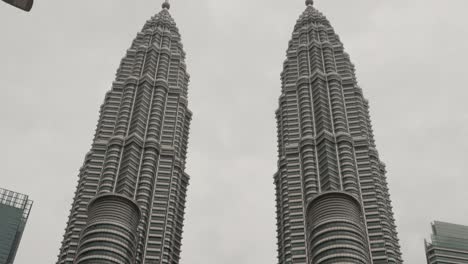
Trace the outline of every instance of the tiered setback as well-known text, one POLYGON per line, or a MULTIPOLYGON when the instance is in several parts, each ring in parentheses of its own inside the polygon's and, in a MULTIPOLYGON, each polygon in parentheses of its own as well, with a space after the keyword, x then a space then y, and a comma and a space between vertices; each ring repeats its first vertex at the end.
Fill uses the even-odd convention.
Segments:
MULTIPOLYGON (((132 235, 137 238, 136 252, 123 252, 117 245, 113 252, 126 261, 120 262, 116 261, 108 263, 126 263, 129 256, 134 258, 130 263, 179 263, 186 193, 189 177, 185 172, 185 164, 190 121, 192 114, 187 107, 187 90, 189 79, 184 61, 185 57, 179 33, 166 5, 162 11, 147 22, 132 44, 122 61, 111 90, 107 93, 100 112, 100 116, 91 150, 86 156, 84 164, 80 171, 78 186, 57 264, 70 264, 76 261, 78 246, 81 240, 79 262, 83 261, 84 248, 94 223, 88 221, 87 209, 91 200, 97 196, 112 194, 126 198, 138 206, 142 216, 135 234, 125 233, 124 242, 115 237, 109 239, 107 246, 130 242, 128 249, 132 249, 132 235)), ((110 212, 117 202, 108 197, 104 200, 96 200, 89 208, 90 219, 98 218, 100 222, 105 222, 107 215, 101 215, 95 210, 98 206, 110 212)), ((129 211, 127 216, 135 220, 135 210, 128 204, 122 208, 129 211)), ((110 229, 106 226, 100 236, 95 241, 102 241, 110 229)), ((123 234, 125 229, 135 232, 133 224, 116 232, 123 234)), ((109 215, 109 220, 114 219, 109 215)))
MULTIPOLYGON (((370 247, 373 264, 394 263, 402 263, 400 249, 387 186, 384 165, 380 160, 375 146, 368 108, 368 103, 356 81, 354 67, 328 20, 312 6, 312 1, 307 1, 307 8, 297 21, 287 52, 287 56, 282 74, 282 93, 279 100, 279 108, 276 112, 278 135, 278 171, 274 177, 276 189, 278 249, 279 264, 300 264, 313 263, 313 250, 307 243, 306 209, 310 201, 322 193, 333 191, 343 192, 351 195, 361 203, 367 240, 370 247)), ((356 218, 350 214, 350 219, 356 218)))

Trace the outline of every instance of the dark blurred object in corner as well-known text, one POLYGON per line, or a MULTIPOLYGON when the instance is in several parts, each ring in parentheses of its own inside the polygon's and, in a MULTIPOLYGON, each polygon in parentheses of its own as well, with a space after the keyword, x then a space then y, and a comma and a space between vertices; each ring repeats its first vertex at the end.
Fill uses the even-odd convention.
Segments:
POLYGON ((29 12, 31 9, 33 5, 34 0, 1 0, 7 3, 23 10, 29 12))

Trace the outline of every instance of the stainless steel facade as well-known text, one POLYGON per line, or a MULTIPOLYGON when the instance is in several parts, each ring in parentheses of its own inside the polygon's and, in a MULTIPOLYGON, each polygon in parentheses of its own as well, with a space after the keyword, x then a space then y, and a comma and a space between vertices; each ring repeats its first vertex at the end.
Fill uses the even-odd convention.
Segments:
POLYGON ((169 13, 169 3, 164 3, 161 11, 147 22, 132 44, 122 61, 111 89, 105 97, 92 146, 79 173, 79 181, 57 263, 61 264, 110 263, 143 263, 147 264, 178 263, 180 256, 186 192, 189 177, 185 172, 185 164, 190 121, 192 115, 187 104, 187 91, 189 78, 184 61, 185 57, 179 32, 174 21, 169 13))
POLYGON ((353 196, 345 192, 325 192, 317 196, 309 203, 307 210, 307 232, 308 238, 307 242, 310 247, 310 263, 371 263, 370 258, 367 234, 364 222, 361 203, 353 196))
POLYGON ((337 35, 327 19, 313 7, 313 0, 306 0, 306 9, 297 21, 289 44, 282 74, 282 91, 276 113, 278 136, 278 172, 273 176, 276 188, 277 216, 278 264, 364 263, 365 264, 402 263, 400 248, 387 185, 385 165, 380 160, 376 148, 370 119, 368 102, 364 97, 355 77, 355 70, 337 35))
POLYGON ((447 263, 456 264, 464 264, 468 263, 468 226, 464 226, 460 225, 437 221, 432 224, 432 230, 431 241, 425 241, 425 245, 427 261, 428 264, 443 264, 447 263))
POLYGON ((0 188, 0 264, 13 264, 29 215, 33 203, 27 195, 22 194, 0 188))

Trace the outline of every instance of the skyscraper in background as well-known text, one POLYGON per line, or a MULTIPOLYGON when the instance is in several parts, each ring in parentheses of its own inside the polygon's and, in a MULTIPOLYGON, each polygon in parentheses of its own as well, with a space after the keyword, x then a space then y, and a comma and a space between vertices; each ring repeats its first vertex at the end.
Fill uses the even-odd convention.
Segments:
POLYGON ((186 193, 189 177, 185 172, 185 164, 190 121, 192 115, 187 104, 187 91, 189 78, 184 61, 185 57, 180 35, 175 23, 169 12, 170 4, 165 2, 162 10, 148 21, 131 45, 121 63, 111 90, 106 94, 91 149, 87 154, 79 174, 78 184, 57 264, 122 263, 128 264, 141 263, 149 264, 154 263, 178 263, 180 255, 186 193))
POLYGON ((443 264, 447 263, 456 264, 464 264, 468 263, 468 226, 464 226, 460 225, 437 221, 432 224, 432 230, 431 241, 425 241, 425 245, 427 261, 428 264, 443 264))
POLYGON ((31 201, 27 195, 21 194, 15 192, 0 188, 0 264, 11 264, 13 263, 25 228, 33 202, 31 201))
POLYGON ((325 16, 314 8, 312 0, 306 0, 306 9, 297 21, 289 44, 282 74, 282 91, 276 113, 278 136, 278 171, 274 177, 276 188, 278 255, 279 264, 371 263, 377 264, 390 263, 402 263, 400 248, 387 185, 385 165, 380 160, 375 144, 369 113, 369 106, 356 80, 354 67, 339 38, 325 16))

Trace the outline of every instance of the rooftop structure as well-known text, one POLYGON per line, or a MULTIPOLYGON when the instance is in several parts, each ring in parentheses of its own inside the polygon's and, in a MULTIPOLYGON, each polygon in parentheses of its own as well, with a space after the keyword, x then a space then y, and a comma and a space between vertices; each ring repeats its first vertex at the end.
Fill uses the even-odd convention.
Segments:
POLYGON ((0 188, 0 264, 11 264, 13 263, 22 237, 29 215, 33 203, 27 195, 22 194, 0 188))
POLYGON ((468 263, 468 226, 460 225, 437 221, 431 224, 432 230, 431 241, 425 241, 425 246, 427 261, 428 264, 443 264, 447 263, 456 264, 464 264, 468 263))

